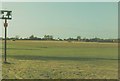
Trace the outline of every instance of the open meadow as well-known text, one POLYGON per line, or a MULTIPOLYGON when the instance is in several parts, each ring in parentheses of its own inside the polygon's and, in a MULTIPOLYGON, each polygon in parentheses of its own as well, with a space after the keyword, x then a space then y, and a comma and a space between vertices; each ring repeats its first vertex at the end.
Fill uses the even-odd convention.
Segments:
MULTIPOLYGON (((46 41, 20 40, 12 41, 10 40, 6 43, 8 43, 7 48, 7 61, 11 64, 4 64, 3 62, 2 69, 2 75, 4 79, 117 79, 118 77, 118 47, 117 43, 107 43, 87 42, 77 42, 57 41, 46 41)), ((4 50, 2 53, 4 54, 4 50)), ((4 48, 4 43, 3 46, 4 48)))

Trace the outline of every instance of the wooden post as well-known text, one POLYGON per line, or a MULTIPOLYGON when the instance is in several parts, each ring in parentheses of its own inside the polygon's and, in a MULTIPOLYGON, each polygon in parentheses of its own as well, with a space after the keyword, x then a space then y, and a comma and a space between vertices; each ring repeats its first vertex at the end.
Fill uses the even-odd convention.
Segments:
POLYGON ((7 35, 7 25, 8 27, 7 19, 5 19, 4 28, 5 26, 5 39, 4 44, 5 42, 4 47, 4 62, 7 63, 7 58, 6 60, 7 54, 6 56, 7 46, 7 39, 6 41, 7 35))

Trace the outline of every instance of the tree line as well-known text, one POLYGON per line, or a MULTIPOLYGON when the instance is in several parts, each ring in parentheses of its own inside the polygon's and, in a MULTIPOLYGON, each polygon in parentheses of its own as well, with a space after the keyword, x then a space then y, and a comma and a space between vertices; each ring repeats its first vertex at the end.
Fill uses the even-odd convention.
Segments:
MULTIPOLYGON (((116 42, 115 43, 120 41, 119 39, 104 39, 96 37, 92 38, 81 38, 81 36, 76 36, 76 38, 69 37, 65 39, 59 38, 55 38, 51 35, 44 35, 44 37, 43 38, 37 37, 33 35, 30 36, 26 38, 21 38, 23 37, 20 38, 17 34, 15 37, 7 38, 7 40, 13 40, 11 41, 20 40, 46 40, 59 41, 66 41, 70 42, 74 41, 83 42, 114 42, 112 43, 116 42)), ((4 40, 5 39, 1 37, 0 39, 4 40)))

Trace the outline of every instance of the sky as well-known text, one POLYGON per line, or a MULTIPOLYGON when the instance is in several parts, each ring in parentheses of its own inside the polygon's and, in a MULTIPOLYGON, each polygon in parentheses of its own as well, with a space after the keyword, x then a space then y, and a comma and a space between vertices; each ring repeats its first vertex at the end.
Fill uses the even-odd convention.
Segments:
MULTIPOLYGON (((118 36, 118 3, 116 2, 5 2, 3 3, 2 4, 2 9, 12 10, 12 20, 9 20, 8 23, 9 23, 8 30, 8 37, 14 37, 17 35, 19 35, 21 37, 29 37, 30 35, 34 35, 38 37, 42 37, 45 35, 53 35, 54 38, 67 38, 71 37, 75 38, 78 36, 89 38, 99 37, 100 38, 117 38, 118 36)), ((4 36, 4 27, 2 27, 2 36, 4 36)), ((1 37, 1 33, 0 35, 1 37)))

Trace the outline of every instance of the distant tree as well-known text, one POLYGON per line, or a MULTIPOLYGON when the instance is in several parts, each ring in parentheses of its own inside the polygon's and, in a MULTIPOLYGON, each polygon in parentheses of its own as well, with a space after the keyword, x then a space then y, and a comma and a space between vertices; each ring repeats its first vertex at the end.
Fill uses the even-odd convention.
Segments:
POLYGON ((77 36, 77 40, 80 41, 81 40, 81 36, 77 36))
POLYGON ((74 39, 70 37, 66 40, 69 42, 72 42, 74 39))
POLYGON ((44 35, 44 39, 47 40, 53 40, 53 36, 51 35, 44 35))
POLYGON ((33 35, 32 34, 29 38, 29 39, 36 40, 38 38, 36 37, 33 35))
POLYGON ((15 38, 15 40, 18 40, 20 36, 18 35, 16 35, 15 38))
POLYGON ((95 42, 99 42, 100 40, 101 39, 96 37, 92 39, 94 43, 95 42))
POLYGON ((30 39, 34 39, 34 35, 32 35, 28 38, 30 39))
POLYGON ((20 40, 24 39, 22 38, 21 36, 20 40))
POLYGON ((62 41, 62 39, 60 38, 57 39, 60 41, 62 41))
POLYGON ((85 37, 81 40, 85 42, 86 42, 87 37, 86 39, 85 37))

